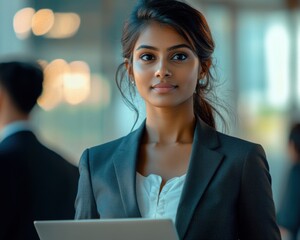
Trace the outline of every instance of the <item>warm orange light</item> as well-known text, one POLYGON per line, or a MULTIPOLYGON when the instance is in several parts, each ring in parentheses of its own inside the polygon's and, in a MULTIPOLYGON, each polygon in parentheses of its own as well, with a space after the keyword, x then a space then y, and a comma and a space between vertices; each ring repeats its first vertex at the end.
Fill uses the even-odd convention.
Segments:
POLYGON ((107 79, 101 75, 97 74, 96 74, 92 76, 91 82, 92 86, 91 89, 91 93, 89 97, 89 102, 95 104, 95 103, 100 104, 100 107, 105 107, 110 104, 111 98, 111 91, 109 83, 107 79))
POLYGON ((40 98, 39 97, 38 103, 42 108, 46 110, 50 110, 57 106, 62 100, 63 96, 63 79, 65 75, 65 74, 69 73, 70 69, 67 62, 65 60, 61 59, 56 59, 47 65, 44 69, 44 76, 43 93, 40 98))
POLYGON ((14 30, 18 38, 23 39, 24 39, 28 38, 31 32, 31 24, 32 18, 35 13, 35 10, 32 8, 23 8, 16 13, 13 20, 13 24, 14 30))
POLYGON ((34 14, 32 18, 32 32, 36 35, 38 36, 46 34, 52 27, 54 23, 54 14, 52 10, 48 9, 41 9, 34 14))
POLYGON ((74 61, 69 64, 70 68, 70 73, 64 75, 63 84, 64 96, 66 101, 71 104, 75 105, 80 103, 85 100, 88 96, 90 92, 90 71, 89 67, 85 62, 79 61, 74 61))
POLYGON ((91 84, 90 75, 90 69, 87 63, 80 61, 75 61, 68 64, 65 60, 61 59, 56 59, 48 64, 44 61, 42 61, 44 68, 44 82, 43 87, 44 87, 42 96, 39 98, 38 103, 42 108, 46 110, 50 110, 57 106, 63 99, 70 104, 75 105, 80 103, 87 99, 90 93, 91 84))
POLYGON ((53 26, 50 30, 46 35, 46 37, 51 38, 66 38, 71 37, 76 34, 79 28, 80 24, 80 17, 78 14, 74 13, 55 13, 54 16, 54 22, 53 26))
POLYGON ((56 107, 61 101, 62 97, 62 89, 60 88, 44 88, 43 93, 38 100, 38 105, 42 108, 47 111, 49 111, 56 107))

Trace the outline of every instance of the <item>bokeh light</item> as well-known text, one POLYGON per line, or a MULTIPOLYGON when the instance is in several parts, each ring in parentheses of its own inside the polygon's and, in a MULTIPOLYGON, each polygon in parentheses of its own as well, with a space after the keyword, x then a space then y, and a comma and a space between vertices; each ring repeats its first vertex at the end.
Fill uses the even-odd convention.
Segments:
POLYGON ((74 13, 55 13, 54 16, 54 23, 52 27, 45 37, 52 38, 68 38, 74 36, 77 32, 79 28, 80 24, 80 17, 78 14, 74 13))
POLYGON ((54 14, 52 10, 48 9, 41 9, 34 14, 32 18, 32 32, 36 35, 38 36, 46 34, 52 27, 54 23, 54 14))
POLYGON ((31 32, 32 20, 33 17, 35 13, 35 10, 32 8, 24 8, 20 10, 14 15, 13 22, 13 27, 17 37, 20 39, 25 39, 29 37, 31 32))
POLYGON ((66 73, 63 78, 63 89, 65 100, 69 103, 73 105, 80 103, 85 100, 88 96, 90 92, 90 71, 89 67, 85 62, 79 61, 74 61, 69 64, 70 70, 70 72, 66 73))

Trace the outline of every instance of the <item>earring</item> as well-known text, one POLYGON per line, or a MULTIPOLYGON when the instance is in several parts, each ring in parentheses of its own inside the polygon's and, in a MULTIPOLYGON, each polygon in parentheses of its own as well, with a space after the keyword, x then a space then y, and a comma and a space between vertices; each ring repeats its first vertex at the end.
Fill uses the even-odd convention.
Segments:
POLYGON ((199 78, 198 83, 200 86, 204 86, 205 84, 205 80, 204 79, 200 79, 199 78))
POLYGON ((131 81, 132 86, 135 86, 135 82, 133 78, 131 77, 129 77, 130 83, 131 81))
POLYGON ((134 86, 135 86, 135 82, 133 78, 131 78, 133 77, 128 74, 127 77, 128 81, 130 81, 130 83, 134 86))

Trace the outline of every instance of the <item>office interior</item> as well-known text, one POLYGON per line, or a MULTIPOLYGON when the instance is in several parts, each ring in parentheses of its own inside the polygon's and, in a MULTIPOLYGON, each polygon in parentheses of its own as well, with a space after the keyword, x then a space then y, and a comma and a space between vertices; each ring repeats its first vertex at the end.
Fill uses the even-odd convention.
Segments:
MULTIPOLYGON (((0 57, 15 55, 27 55, 36 57, 43 66, 45 75, 44 91, 31 117, 38 137, 46 144, 68 158, 73 164, 78 165, 81 154, 85 148, 109 141, 129 133, 134 122, 134 114, 124 103, 114 81, 115 70, 122 61, 120 38, 123 24, 136 0, 62 0, 58 1, 48 0, 16 0, 10 1, 0 0, 0 57)), ((220 123, 218 129, 223 132, 261 144, 265 149, 270 167, 275 204, 279 204, 282 186, 289 163, 287 153, 287 140, 290 124, 300 120, 300 2, 296 0, 189 0, 188 2, 203 12, 211 28, 216 45, 214 56, 216 84, 216 92, 220 102, 229 110, 223 114, 229 126, 226 127, 220 123)), ((136 102, 141 112, 139 123, 145 118, 142 102, 137 96, 136 102)))

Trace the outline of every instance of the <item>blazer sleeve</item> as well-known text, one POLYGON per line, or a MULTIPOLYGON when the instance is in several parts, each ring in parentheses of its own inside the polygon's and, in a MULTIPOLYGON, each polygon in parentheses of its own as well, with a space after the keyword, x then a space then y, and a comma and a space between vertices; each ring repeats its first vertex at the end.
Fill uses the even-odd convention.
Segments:
POLYGON ((241 184, 238 211, 239 237, 241 239, 272 240, 281 239, 278 226, 277 226, 275 214, 275 208, 273 200, 271 185, 271 177, 269 173, 269 168, 263 148, 259 145, 253 145, 250 150, 246 153, 246 157, 243 166, 241 178, 241 184))
POLYGON ((79 171, 80 175, 79 179, 78 190, 76 199, 75 204, 75 219, 91 219, 100 218, 99 214, 98 214, 95 200, 93 191, 92 180, 89 161, 90 161, 89 156, 89 151, 88 149, 83 152, 79 164, 79 171))

